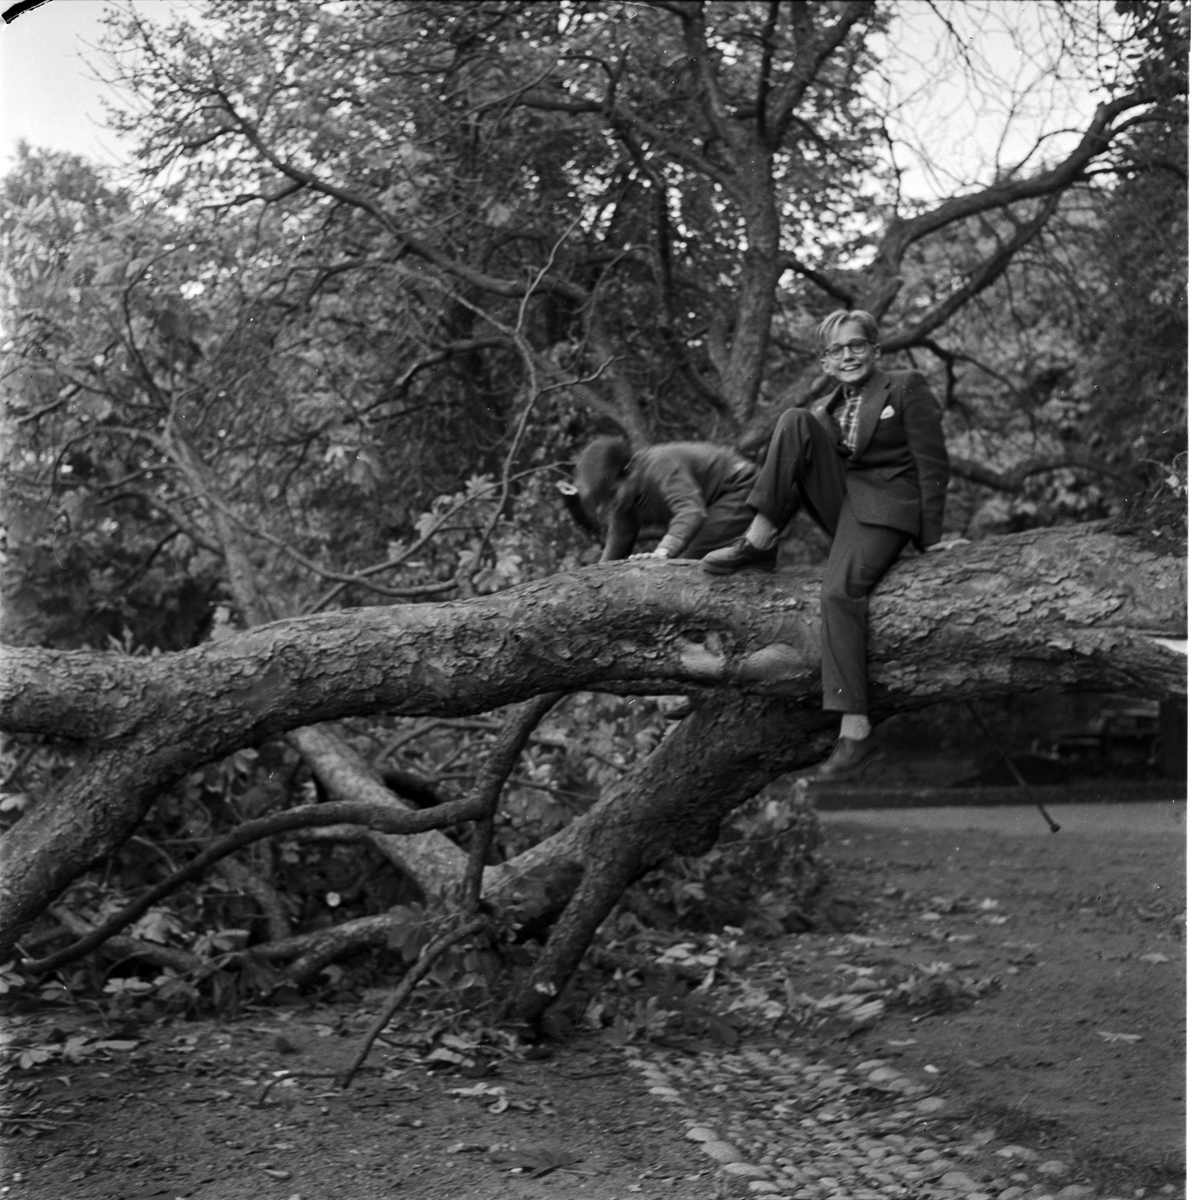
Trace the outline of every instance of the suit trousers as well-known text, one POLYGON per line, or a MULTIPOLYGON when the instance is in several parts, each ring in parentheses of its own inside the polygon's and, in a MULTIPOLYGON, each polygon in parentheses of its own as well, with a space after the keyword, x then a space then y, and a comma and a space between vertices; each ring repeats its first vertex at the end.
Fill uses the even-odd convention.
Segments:
POLYGON ((804 503, 811 517, 833 537, 820 593, 823 709, 856 714, 867 713, 867 636, 868 596, 910 540, 910 534, 896 528, 859 522, 847 496, 847 468, 828 429, 806 410, 789 410, 780 417, 756 483, 748 497, 748 505, 781 529, 804 503))

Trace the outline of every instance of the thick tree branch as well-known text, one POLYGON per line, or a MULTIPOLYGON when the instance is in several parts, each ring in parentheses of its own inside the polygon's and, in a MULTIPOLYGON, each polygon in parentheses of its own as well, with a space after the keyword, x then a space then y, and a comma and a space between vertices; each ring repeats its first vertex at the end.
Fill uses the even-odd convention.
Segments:
POLYGON ((1065 190, 1078 180, 1094 159, 1108 148, 1115 133, 1113 122, 1123 113, 1149 102, 1144 95, 1133 93, 1099 105, 1078 145, 1061 163, 1027 177, 1005 179, 966 195, 952 198, 911 219, 896 218, 891 221, 880 243, 877 259, 878 274, 895 275, 907 249, 916 242, 939 230, 984 212, 1007 207, 1022 201, 1050 195, 1065 190))
POLYGON ((761 36, 762 54, 757 83, 755 104, 758 135, 764 140, 768 137, 767 107, 772 84, 772 70, 775 51, 774 37, 781 12, 781 0, 769 0, 769 6, 761 36))
POLYGON ((367 803, 376 809, 402 813, 411 817, 436 814, 439 818, 415 831, 388 829, 370 822, 367 840, 388 860, 417 883, 424 893, 433 896, 445 895, 455 887, 464 865, 464 853, 440 831, 461 819, 474 819, 483 813, 478 806, 467 801, 456 801, 429 809, 412 809, 385 786, 381 776, 332 726, 321 725, 295 730, 287 735, 287 741, 297 750, 326 791, 336 802, 367 803), (461 809, 470 815, 449 820, 451 814, 461 809))
POLYGON ((713 65, 704 18, 704 4, 695 3, 676 9, 682 25, 684 46, 694 67, 699 84, 699 100, 708 123, 721 142, 733 152, 734 157, 745 150, 749 134, 737 125, 730 112, 713 65))
POLYGON ((793 4, 796 42, 792 73, 785 83, 770 98, 765 120, 770 148, 775 151, 782 145, 797 108, 827 61, 846 40, 853 27, 876 9, 873 0, 851 0, 838 7, 838 20, 820 35, 814 36, 809 4, 793 4))
MULTIPOLYGON (((486 711, 548 691, 611 688, 647 692, 718 688, 818 703, 818 572, 789 570, 768 578, 714 580, 693 563, 644 562, 597 566, 463 603, 375 608, 277 622, 185 652, 154 658, 7 648, 0 688, 0 726, 12 732, 70 733, 95 745, 56 791, 29 811, 0 842, 0 919, 10 939, 90 863, 124 841, 160 790, 197 766, 300 725, 375 712, 444 717, 486 711)), ((869 654, 874 706, 884 710, 1040 688, 1117 691, 1155 696, 1185 695, 1186 660, 1154 639, 1185 636, 1184 561, 1090 526, 1033 532, 901 561, 872 599, 869 654)), ((371 785, 387 802, 316 806, 306 814, 274 814, 269 821, 326 824, 359 821, 383 830, 430 830, 476 815, 465 803, 409 813, 376 779, 371 785)), ((325 779, 332 794, 369 795, 367 777, 334 745, 325 779)), ((462 852, 445 838, 438 874, 451 887, 462 877, 462 852)), ((293 736, 312 741, 329 735, 308 728, 293 736)), ((304 758, 317 757, 318 746, 305 745, 304 758)))
MULTIPOLYGON (((672 854, 703 854, 714 844, 722 818, 773 778, 822 758, 834 734, 832 716, 794 703, 751 696, 718 695, 705 699, 656 750, 604 796, 585 817, 518 857, 508 868, 524 872, 552 865, 557 876, 570 867, 572 892, 539 959, 523 981, 510 1006, 518 1017, 534 1021, 552 1004, 592 937, 628 885, 672 854), (683 779, 682 788, 672 786, 675 779, 683 779)), ((492 893, 499 895, 499 875, 492 893)))
POLYGON ((931 309, 924 317, 908 330, 901 330, 882 341, 883 348, 892 351, 919 344, 932 332, 941 326, 972 299, 987 289, 1006 271, 1018 252, 1037 237, 1058 207, 1062 197, 1062 193, 1054 193, 1046 198, 1033 218, 1017 228, 1009 240, 1001 244, 974 270, 970 272, 967 279, 931 309))
POLYGON ((785 251, 779 258, 779 264, 783 270, 791 270, 811 281, 825 293, 838 301, 846 308, 856 307, 856 297, 852 291, 843 287, 822 272, 803 263, 794 255, 785 251))
MULTIPOLYGON (((692 563, 602 564, 463 603, 369 608, 280 621, 180 653, 151 658, 4 646, 5 669, 0 680, 0 729, 69 736, 114 745, 157 728, 167 741, 187 729, 191 752, 216 757, 301 724, 383 711, 405 715, 458 716, 487 711, 546 690, 637 684, 643 691, 690 685, 773 689, 799 695, 816 668, 818 572, 781 572, 770 581, 740 578, 720 585, 692 563), (781 643, 788 673, 757 674, 756 651, 781 643)), ((1019 588, 1015 546, 1051 558, 1076 587, 1099 595, 1107 628, 1172 630, 1182 618, 1181 597, 1136 588, 1137 572, 1167 581, 1181 571, 1181 560, 1149 553, 1092 525, 992 539, 949 555, 902 561, 887 578, 876 604, 896 616, 908 591, 926 596, 920 622, 938 639, 953 608, 933 587, 969 588, 971 579, 997 576, 997 593, 1019 588)), ((973 639, 969 652, 979 658, 996 632, 973 639)), ((1055 621, 1085 623, 1056 609, 1055 621)))

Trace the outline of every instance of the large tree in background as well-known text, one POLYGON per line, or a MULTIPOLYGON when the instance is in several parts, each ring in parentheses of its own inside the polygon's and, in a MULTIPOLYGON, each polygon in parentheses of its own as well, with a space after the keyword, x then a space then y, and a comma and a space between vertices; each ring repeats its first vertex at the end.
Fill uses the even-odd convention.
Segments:
POLYGON ((212 4, 210 27, 167 34, 143 25, 121 28, 132 59, 127 77, 145 104, 134 120, 145 171, 185 180, 186 194, 209 205, 281 206, 322 235, 309 249, 331 275, 322 286, 357 287, 362 271, 374 286, 435 306, 429 320, 389 336, 406 371, 429 355, 464 355, 480 386, 505 359, 473 344, 476 335, 508 354, 531 352, 542 377, 560 381, 601 373, 569 394, 645 442, 673 428, 750 439, 772 419, 772 402, 787 403, 816 381, 809 331, 821 313, 844 302, 886 316, 891 349, 927 347, 959 310, 993 284, 1054 217, 1061 195, 1107 171, 1124 171, 1139 130, 1180 121, 1183 78, 1171 48, 1183 34, 1177 6, 1149 6, 1113 17, 1114 40, 1102 26, 1113 11, 1096 6, 1094 29, 1080 25, 1081 10, 1049 9, 1068 29, 1035 31, 1035 73, 1105 70, 1103 92, 1079 131, 1034 128, 1040 144, 1014 162, 976 160, 937 203, 901 195, 904 164, 886 148, 890 119, 870 87, 891 12, 859 0, 844 4, 352 4, 212 4), (934 255, 928 287, 904 290, 908 254, 934 255), (947 252, 957 226, 985 225, 955 258, 947 252), (326 254, 328 228, 343 233, 326 254), (456 350, 449 335, 470 334, 456 350))
MULTIPOLYGON (((1051 130, 1015 162, 977 162, 938 199, 911 199, 896 107, 878 84, 893 69, 899 8, 870 3, 329 3, 262 0, 204 4, 199 21, 162 28, 130 15, 113 23, 121 78, 135 98, 136 171, 117 186, 75 160, 27 153, 5 184, 3 231, 10 276, 8 497, 15 518, 10 641, 173 650, 211 638, 249 682, 227 684, 198 667, 182 689, 116 670, 109 678, 137 718, 113 724, 67 702, 84 659, 18 658, 6 727, 85 742, 44 769, 44 794, 7 836, 5 908, 13 935, 89 864, 116 850, 175 781, 234 749, 285 736, 281 760, 303 763, 338 808, 281 818, 359 836, 431 895, 478 876, 443 832, 461 815, 405 816, 376 771, 420 731, 378 714, 457 716, 524 701, 474 752, 468 818, 482 817, 557 689, 726 687, 654 752, 621 757, 597 807, 515 859, 492 894, 509 903, 532 865, 562 918, 522 1010, 544 1005, 626 883, 676 848, 704 847, 724 813, 774 776, 821 754, 825 727, 813 707, 812 631, 776 633, 764 623, 729 633, 679 600, 651 608, 631 583, 609 581, 605 601, 523 635, 531 654, 489 685, 437 698, 441 683, 507 647, 445 615, 418 617, 469 660, 387 667, 423 681, 400 703, 343 645, 322 645, 318 614, 350 605, 477 597, 581 563, 585 544, 550 499, 550 481, 585 435, 618 426, 637 444, 678 436, 709 437, 756 449, 779 410, 816 394, 813 324, 838 305, 865 307, 885 318, 887 348, 935 374, 965 485, 1017 491, 1038 472, 1077 468, 1105 482, 1103 508, 1135 492, 1182 447, 1176 329, 1185 327, 1183 238, 1172 221, 1185 194, 1182 5, 1028 6, 1065 26, 1063 39, 1029 42, 1038 71, 1101 71, 1102 93, 1078 130, 1051 130), (311 648, 310 694, 296 699, 251 649, 292 635, 237 630, 306 614, 294 637, 311 648), (131 696, 146 687, 191 716, 187 736, 131 696), (563 628, 618 660, 574 671, 557 665, 589 652, 557 642, 563 628), (1132 364, 1146 345, 1149 401, 1131 404, 1132 364), (680 635, 671 663, 649 640, 680 635), (1105 450, 1063 444, 1099 430, 1105 450), (340 680, 333 702, 319 699, 326 673, 340 680), (370 718, 347 731, 311 721, 370 718), (793 701, 729 695, 779 689, 793 701), (1123 279, 1142 306, 1121 303, 1123 279)), ((998 647, 1025 664, 1059 646, 1078 660, 1065 683, 1172 694, 1181 676, 1144 638, 1179 627, 1175 590, 1152 613, 1122 609, 1117 655, 1069 632, 1102 616, 1066 578, 1104 581, 1095 557, 1171 582, 1172 560, 1085 538, 1054 550, 1037 620, 998 647)), ((965 682, 880 684, 883 709, 1040 685, 1041 673, 1000 670, 960 623, 965 682)), ((888 653, 928 659, 935 643, 893 618, 888 653)), ((1011 556, 990 546, 964 569, 1020 585, 1011 556)), ((440 799, 458 745, 422 760, 440 799)), ((321 959, 272 925, 275 955, 321 959)), ((387 936, 385 922, 360 927, 336 949, 387 936)), ((251 885, 276 918, 283 908, 269 879, 251 885)), ((931 621, 957 623, 957 607, 935 595, 931 621)), ((951 519, 962 532, 979 506, 965 498, 951 519)), ((534 583, 529 607, 553 603, 534 583)), ((906 585, 930 588, 925 566, 906 585)))

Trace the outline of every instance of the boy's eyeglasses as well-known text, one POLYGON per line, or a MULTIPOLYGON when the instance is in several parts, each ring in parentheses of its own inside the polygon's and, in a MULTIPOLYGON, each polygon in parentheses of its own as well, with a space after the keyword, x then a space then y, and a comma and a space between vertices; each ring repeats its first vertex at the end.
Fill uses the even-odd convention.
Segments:
POLYGON ((850 342, 834 345, 825 349, 824 355, 833 360, 840 360, 848 353, 858 356, 872 348, 873 344, 866 340, 855 340, 850 342))

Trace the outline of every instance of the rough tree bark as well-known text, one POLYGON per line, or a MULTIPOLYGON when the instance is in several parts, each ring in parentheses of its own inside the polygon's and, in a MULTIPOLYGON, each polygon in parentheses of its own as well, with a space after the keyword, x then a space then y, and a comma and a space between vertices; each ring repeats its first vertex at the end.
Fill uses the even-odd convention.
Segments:
MULTIPOLYGON (((547 1004, 623 887, 672 852, 706 848, 725 814, 774 777, 819 758, 830 734, 818 707, 818 574, 810 570, 716 581, 688 563, 640 562, 589 568, 472 601, 357 610, 277 622, 176 655, 151 659, 7 647, 0 696, 0 728, 81 740, 86 749, 73 773, 14 827, 0 846, 0 912, 6 947, 78 874, 121 844, 161 791, 196 766, 262 740, 313 723, 367 713, 459 715, 484 711, 548 691, 600 688, 649 692, 693 690, 702 696, 695 712, 580 820, 486 876, 485 897, 495 905, 513 903, 529 873, 563 912, 551 941, 519 1004, 526 1014, 547 1004)), ((1185 559, 1093 526, 1020 535, 906 560, 892 571, 873 600, 870 651, 875 716, 936 701, 1042 689, 1112 690, 1152 696, 1185 695, 1185 655, 1165 641, 1186 637, 1185 559)), ((325 823, 353 821, 384 834, 424 831, 471 816, 464 802, 419 812, 365 801, 325 805, 325 823)))

